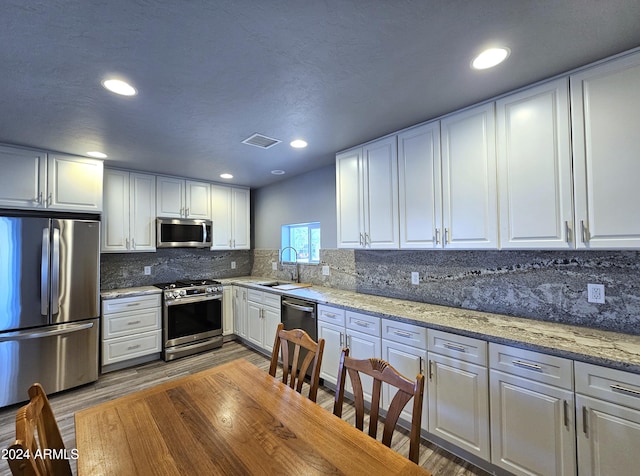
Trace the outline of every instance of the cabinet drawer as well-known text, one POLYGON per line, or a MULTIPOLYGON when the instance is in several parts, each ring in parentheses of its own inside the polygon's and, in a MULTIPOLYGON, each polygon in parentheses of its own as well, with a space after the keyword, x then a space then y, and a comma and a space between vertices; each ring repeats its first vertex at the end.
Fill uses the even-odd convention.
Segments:
POLYGON ((250 301, 262 304, 264 299, 264 293, 261 291, 256 290, 252 289, 248 289, 248 294, 247 292, 248 300, 250 301))
POLYGON ((280 309, 281 305, 281 295, 267 292, 263 293, 264 304, 267 306, 274 307, 280 309))
POLYGON ((103 323, 103 339, 108 339, 116 337, 161 329, 161 309, 158 307, 150 309, 142 309, 137 311, 108 314, 104 316, 103 323))
POLYGON ((346 311, 346 328, 355 330, 362 333, 379 337, 381 334, 381 329, 380 318, 361 313, 350 311, 346 311))
POLYGON ((420 349, 426 350, 427 346, 427 328, 406 323, 387 319, 382 319, 382 338, 391 341, 411 346, 420 349))
POLYGON ((489 343, 489 359, 491 368, 532 380, 571 390, 573 389, 573 361, 566 359, 532 351, 512 347, 500 344, 489 343))
POLYGON ((152 295, 137 296, 104 300, 103 299, 102 306, 103 315, 127 311, 133 311, 139 309, 147 309, 161 306, 161 294, 154 294, 152 295))
POLYGON ((428 329, 428 351, 442 355, 447 356, 486 367, 487 365, 487 342, 481 340, 432 329, 428 329))
POLYGON ((640 375, 581 362, 575 362, 575 392, 640 410, 640 375))
POLYGON ((103 352, 102 357, 102 366, 162 351, 161 350, 161 339, 162 331, 158 330, 145 333, 137 334, 133 336, 111 339, 103 342, 102 348, 103 352))
POLYGON ((318 321, 328 322, 340 326, 345 326, 345 310, 337 308, 324 305, 318 305, 317 309, 318 315, 318 321))

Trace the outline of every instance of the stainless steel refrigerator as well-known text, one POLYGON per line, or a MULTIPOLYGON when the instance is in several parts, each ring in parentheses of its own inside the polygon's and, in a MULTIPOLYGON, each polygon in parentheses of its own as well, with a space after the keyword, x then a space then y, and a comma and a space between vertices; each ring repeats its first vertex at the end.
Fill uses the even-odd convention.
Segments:
POLYGON ((40 382, 48 394, 97 380, 98 376, 99 322, 99 221, 19 215, 0 211, 0 407, 27 400, 27 390, 32 383, 40 382))

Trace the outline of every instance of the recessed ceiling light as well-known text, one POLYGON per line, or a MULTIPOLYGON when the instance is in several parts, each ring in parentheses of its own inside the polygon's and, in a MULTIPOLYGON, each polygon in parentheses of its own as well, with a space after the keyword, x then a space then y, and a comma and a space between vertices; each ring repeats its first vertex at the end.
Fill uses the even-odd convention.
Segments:
POLYGON ((102 82, 103 87, 112 92, 120 95, 129 96, 133 96, 137 94, 137 90, 129 84, 121 80, 115 79, 109 79, 102 82))
POLYGON ((276 169, 271 171, 271 174, 276 175, 281 175, 285 174, 285 171, 283 170, 276 169))
POLYGON ((308 146, 307 142, 301 139, 297 139, 290 142, 290 146, 294 148, 304 148, 308 146))
POLYGON ((228 173, 224 173, 220 175, 221 178, 226 179, 232 179, 233 177, 233 175, 228 173))
POLYGON ((97 151, 90 151, 86 153, 88 156, 96 158, 104 159, 108 157, 105 153, 97 151))
POLYGON ((510 49, 503 47, 497 48, 491 48, 486 50, 481 53, 473 60, 471 65, 473 69, 479 69, 477 70, 487 69, 495 66, 499 64, 505 60, 510 54, 510 49))

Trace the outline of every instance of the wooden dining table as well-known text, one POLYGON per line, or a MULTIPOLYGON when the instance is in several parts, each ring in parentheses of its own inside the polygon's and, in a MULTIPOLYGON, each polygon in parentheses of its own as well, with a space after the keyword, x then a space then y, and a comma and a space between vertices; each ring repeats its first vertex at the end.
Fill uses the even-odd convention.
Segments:
POLYGON ((76 445, 78 453, 77 467, 79 476, 115 475, 183 475, 249 474, 274 475, 278 474, 413 475, 429 475, 427 471, 331 413, 244 359, 222 365, 88 408, 75 414, 76 445))

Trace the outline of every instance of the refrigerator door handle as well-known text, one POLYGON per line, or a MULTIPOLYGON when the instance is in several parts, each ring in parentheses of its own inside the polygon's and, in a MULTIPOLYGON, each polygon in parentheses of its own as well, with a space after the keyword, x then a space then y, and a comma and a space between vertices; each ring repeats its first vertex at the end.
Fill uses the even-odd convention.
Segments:
POLYGON ((59 313, 59 304, 60 258, 60 230, 54 227, 53 232, 52 257, 51 274, 51 314, 54 315, 59 313))
POLYGON ((68 324, 62 325, 55 328, 31 330, 17 331, 0 334, 0 342, 8 342, 12 341, 34 339, 55 336, 67 334, 94 327, 94 322, 84 322, 86 323, 68 324))
POLYGON ((47 316, 49 309, 48 305, 49 301, 49 266, 50 244, 50 237, 49 228, 44 228, 42 231, 42 242, 41 265, 41 315, 47 316))

